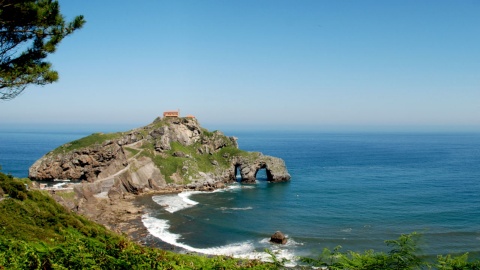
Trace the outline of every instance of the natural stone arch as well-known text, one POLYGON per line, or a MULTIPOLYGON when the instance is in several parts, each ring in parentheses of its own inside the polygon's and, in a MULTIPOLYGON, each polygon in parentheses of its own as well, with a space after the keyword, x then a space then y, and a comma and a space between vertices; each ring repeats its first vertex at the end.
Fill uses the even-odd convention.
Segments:
POLYGON ((259 168, 255 175, 256 180, 259 181, 268 181, 268 177, 266 168, 259 168))
POLYGON ((259 167, 257 168, 255 173, 254 175, 257 180, 257 175, 259 171, 264 170, 265 170, 266 175, 267 179, 269 182, 273 181, 273 176, 271 171, 265 163, 261 163, 259 167))
POLYGON ((247 159, 241 158, 237 159, 232 163, 234 172, 235 179, 236 181, 236 177, 237 169, 240 168, 241 182, 244 183, 255 183, 257 174, 260 169, 266 169, 267 181, 272 182, 281 182, 290 180, 290 176, 286 170, 285 164, 281 159, 269 156, 265 156, 260 154, 257 158, 253 159, 247 159))
POLYGON ((241 165, 240 163, 236 163, 233 165, 234 167, 232 180, 236 181, 234 182, 239 182, 238 179, 238 174, 240 174, 240 182, 242 181, 243 177, 241 170, 241 165))

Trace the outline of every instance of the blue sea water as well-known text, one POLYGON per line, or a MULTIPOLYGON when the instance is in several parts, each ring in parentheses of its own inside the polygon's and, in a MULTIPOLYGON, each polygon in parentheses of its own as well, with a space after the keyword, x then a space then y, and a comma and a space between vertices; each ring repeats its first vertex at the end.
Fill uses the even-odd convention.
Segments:
POLYGON ((86 136, 92 133, 83 131, 78 132, 66 131, 57 132, 53 131, 36 131, 14 130, 10 131, 0 130, 0 164, 3 173, 7 173, 19 178, 28 177, 28 169, 35 161, 50 151, 63 144, 86 136))
MULTIPOLYGON (((228 132, 237 137, 241 150, 258 151, 284 159, 292 178, 290 182, 273 184, 267 182, 264 170, 259 171, 257 184, 234 184, 225 190, 207 193, 198 192, 140 198, 139 202, 148 206, 143 221, 150 233, 149 243, 160 246, 165 242, 184 250, 213 254, 222 254, 262 258, 264 248, 272 249, 284 257, 292 259, 296 256, 312 256, 319 253, 324 247, 332 248, 340 244, 344 250, 362 251, 370 248, 379 251, 389 250, 383 240, 395 239, 402 233, 418 232, 422 234, 421 246, 424 254, 430 257, 439 254, 470 252, 471 256, 480 257, 480 133, 326 133, 304 132, 228 132), (289 236, 289 243, 285 246, 270 245, 267 240, 277 229, 289 236)), ((72 133, 2 133, 0 135, 0 162, 4 172, 23 177, 27 175, 28 167, 39 157, 59 145, 88 134, 72 133)))

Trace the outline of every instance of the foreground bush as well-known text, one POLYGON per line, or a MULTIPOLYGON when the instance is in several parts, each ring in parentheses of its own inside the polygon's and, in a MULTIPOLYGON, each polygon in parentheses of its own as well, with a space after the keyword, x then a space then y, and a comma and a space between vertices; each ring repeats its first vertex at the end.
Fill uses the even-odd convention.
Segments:
POLYGON ((392 249, 388 253, 378 252, 371 250, 366 251, 363 253, 359 253, 351 251, 347 252, 340 252, 342 246, 337 246, 333 251, 326 249, 316 258, 309 258, 305 257, 300 259, 302 262, 318 267, 322 267, 330 270, 345 269, 372 270, 395 269, 433 269, 456 270, 469 270, 480 269, 480 261, 478 260, 471 262, 468 261, 468 253, 458 256, 438 256, 436 262, 428 262, 418 255, 418 250, 417 245, 420 235, 416 233, 410 234, 403 234, 396 240, 388 240, 384 242, 392 249))

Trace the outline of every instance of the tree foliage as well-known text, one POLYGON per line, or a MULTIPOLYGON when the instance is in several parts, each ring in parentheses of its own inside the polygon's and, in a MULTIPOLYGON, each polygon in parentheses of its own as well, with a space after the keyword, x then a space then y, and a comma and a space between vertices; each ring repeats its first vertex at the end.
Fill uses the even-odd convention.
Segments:
POLYGON ((51 69, 51 63, 45 61, 46 57, 55 51, 62 39, 82 27, 85 22, 83 16, 77 16, 70 22, 66 22, 60 10, 58 1, 50 0, 0 0, 0 100, 7 100, 15 98, 18 95, 29 85, 44 85, 58 81, 58 73, 51 69))

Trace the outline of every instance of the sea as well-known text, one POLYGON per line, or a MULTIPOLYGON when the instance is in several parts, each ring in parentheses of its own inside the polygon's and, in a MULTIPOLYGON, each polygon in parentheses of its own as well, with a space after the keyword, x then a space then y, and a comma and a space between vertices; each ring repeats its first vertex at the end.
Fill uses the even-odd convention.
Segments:
MULTIPOLYGON (((270 259, 266 249, 295 265, 300 257, 316 257, 325 248, 332 249, 340 245, 343 250, 360 252, 371 249, 388 253, 391 247, 385 245, 385 240, 397 239, 400 235, 416 232, 421 235, 419 243, 421 255, 431 257, 442 254, 462 254, 468 251, 471 258, 480 258, 480 133, 373 132, 254 131, 226 131, 226 135, 238 137, 239 148, 283 158, 292 180, 284 183, 268 183, 264 168, 258 172, 256 184, 233 183, 225 189, 208 192, 184 192, 179 194, 141 196, 136 202, 147 206, 142 221, 149 233, 144 240, 146 244, 175 250, 179 252, 192 252, 210 255, 226 255, 244 258, 270 259), (288 239, 287 245, 270 244, 269 237, 277 231, 284 233, 288 239)), ((62 144, 93 133, 85 131, 4 131, 0 132, 0 163, 3 172, 19 177, 27 177, 29 166, 44 154, 62 144)))

